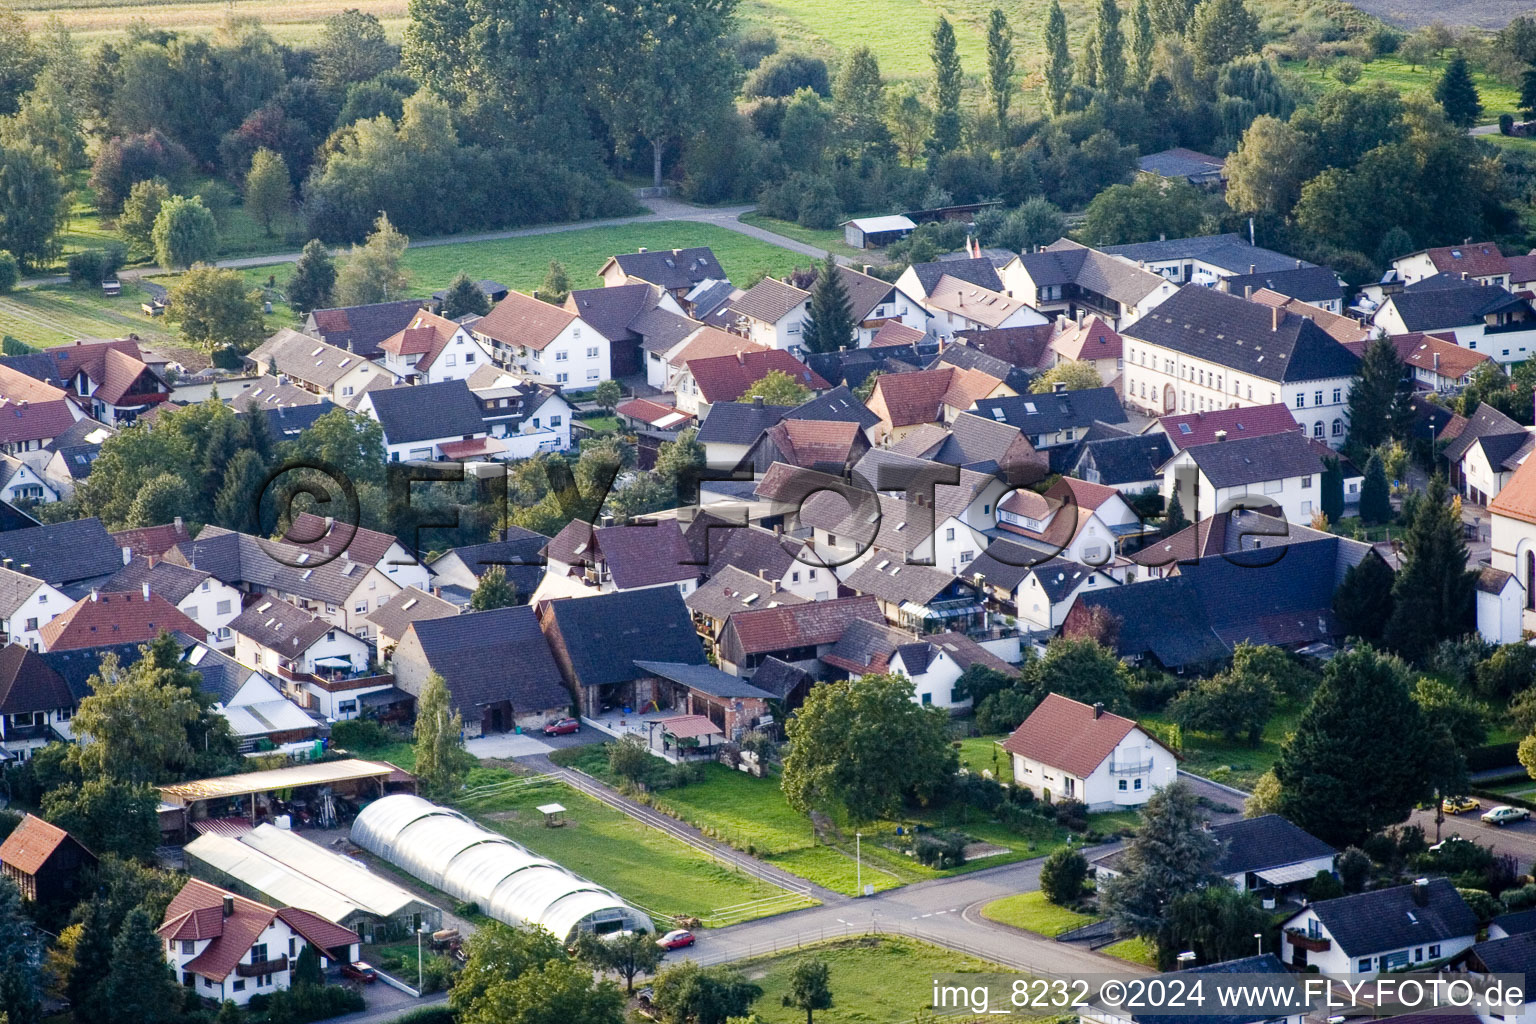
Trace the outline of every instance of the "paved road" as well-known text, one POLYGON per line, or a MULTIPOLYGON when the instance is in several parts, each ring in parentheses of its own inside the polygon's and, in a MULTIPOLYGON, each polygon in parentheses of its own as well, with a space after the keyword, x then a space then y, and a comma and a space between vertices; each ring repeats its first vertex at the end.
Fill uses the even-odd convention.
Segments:
MULTIPOLYGON (((1482 810, 1460 816, 1446 816, 1440 830, 1440 839, 1455 834, 1491 847, 1497 853, 1515 857, 1522 871, 1529 871, 1536 862, 1536 822, 1528 820, 1500 827, 1484 824, 1478 816, 1492 804, 1484 799, 1482 810)), ((1430 843, 1437 841, 1434 810, 1414 811, 1410 820, 1421 827, 1430 843)))

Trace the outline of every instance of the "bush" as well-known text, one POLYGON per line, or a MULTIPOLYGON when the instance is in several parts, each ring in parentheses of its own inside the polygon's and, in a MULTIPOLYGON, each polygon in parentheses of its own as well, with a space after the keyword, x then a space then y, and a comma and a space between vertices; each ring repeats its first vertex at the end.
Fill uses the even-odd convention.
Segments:
POLYGON ((1356 893, 1363 890, 1372 868, 1371 857, 1358 847, 1350 847, 1341 853, 1336 863, 1343 892, 1356 893))
POLYGON ((1518 911, 1536 907, 1536 883, 1528 883, 1519 887, 1507 889, 1500 895, 1500 899, 1507 911, 1518 911))
POLYGON ((244 366, 245 360, 243 355, 239 350, 229 346, 223 346, 213 351, 211 355, 211 361, 217 368, 232 370, 239 370, 244 366))
POLYGON ((1337 878, 1325 869, 1318 871, 1308 888, 1308 899, 1313 902, 1341 897, 1346 894, 1344 888, 1337 878))
POLYGON ((1059 905, 1071 905, 1081 899, 1085 891, 1089 865, 1083 854, 1076 849, 1064 848, 1053 852, 1046 860, 1041 870, 1040 881, 1041 890, 1050 902, 1059 905))
POLYGON ((450 987, 457 969, 451 959, 441 955, 427 955, 422 962, 422 994, 428 994, 438 992, 450 987))
POLYGON ((920 834, 915 838, 912 845, 915 858, 920 864, 937 869, 957 867, 965 863, 965 848, 968 843, 967 837, 958 833, 946 831, 934 831, 920 834))
POLYGON ((308 1024, 346 1013, 357 1012, 367 1008, 361 993, 352 988, 337 985, 323 986, 302 985, 272 993, 267 1008, 267 1024, 308 1024))
POLYGON ((1467 874, 1481 878, 1494 861, 1494 855, 1490 848, 1469 840, 1446 842, 1439 850, 1425 853, 1421 859, 1424 866, 1448 875, 1467 874))
POLYGON ((1500 113, 1498 121, 1500 134, 1507 136, 1512 134, 1514 119, 1512 115, 1508 113, 1500 113))
POLYGON ((1497 899, 1490 893, 1480 889, 1472 888, 1459 888, 1458 891, 1468 906, 1478 918, 1479 923, 1485 925, 1500 913, 1502 909, 1497 899))
POLYGON ((379 722, 369 719, 353 719, 338 722, 332 727, 331 736, 333 745, 345 748, 362 747, 381 747, 397 741, 398 737, 379 722))
POLYGON ((98 207, 104 212, 116 212, 136 182, 156 178, 162 179, 174 187, 184 181, 193 168, 194 160, 186 148, 170 140, 157 129, 144 134, 112 138, 101 146, 88 183, 96 193, 98 207))
POLYGON ((0 294, 9 293, 13 289, 20 279, 19 263, 13 254, 5 250, 0 250, 0 294))
POLYGON ((1057 821, 1070 830, 1080 832, 1085 831, 1088 826, 1086 804, 1079 801, 1069 800, 1057 801, 1055 807, 1057 821))
POLYGON ((749 99, 768 97, 782 98, 791 96, 802 88, 809 88, 821 96, 829 96, 831 91, 828 70, 825 62, 819 58, 786 52, 778 52, 764 59, 747 78, 742 90, 743 96, 749 99))

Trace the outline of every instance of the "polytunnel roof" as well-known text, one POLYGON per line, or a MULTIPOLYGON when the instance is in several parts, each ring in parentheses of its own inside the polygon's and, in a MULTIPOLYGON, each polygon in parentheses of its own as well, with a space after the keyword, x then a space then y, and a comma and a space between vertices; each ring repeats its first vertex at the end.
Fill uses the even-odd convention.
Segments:
POLYGON ((457 813, 411 794, 394 794, 372 802, 356 817, 350 833, 352 842, 464 902, 476 902, 486 914, 505 923, 541 925, 563 941, 587 918, 623 921, 625 927, 649 930, 650 919, 614 894, 457 813))

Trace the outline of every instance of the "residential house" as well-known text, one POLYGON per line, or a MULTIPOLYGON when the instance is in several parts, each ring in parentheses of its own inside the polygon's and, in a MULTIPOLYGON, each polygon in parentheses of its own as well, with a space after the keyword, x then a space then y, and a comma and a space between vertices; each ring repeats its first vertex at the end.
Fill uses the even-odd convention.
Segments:
POLYGON ((897 286, 909 295, 926 302, 946 276, 957 282, 966 283, 994 292, 1008 294, 1007 288, 998 272, 997 267, 991 259, 983 257, 971 257, 968 250, 963 258, 939 260, 909 265, 897 279, 897 286))
MULTIPOLYGON (((43 478, 64 501, 72 496, 81 482, 88 478, 104 442, 116 433, 113 429, 88 418, 80 418, 42 445, 41 451, 47 455, 39 468, 35 462, 28 463, 39 469, 43 478)), ((80 412, 77 406, 66 398, 67 411, 71 416, 80 412)), ((22 450, 24 439, 13 438, 10 447, 14 450, 22 450)), ((7 445, 0 442, 0 449, 7 445)))
POLYGON ((423 309, 417 312, 403 328, 380 343, 382 366, 393 375, 396 383, 425 384, 467 379, 475 370, 490 363, 490 351, 464 325, 423 309))
POLYGON ((1143 174, 1170 180, 1181 180, 1199 187, 1222 188, 1225 178, 1225 164, 1223 159, 1183 147, 1175 147, 1141 157, 1138 161, 1138 171, 1143 174))
POLYGON ((393 663, 396 685, 419 698, 431 673, 441 674, 448 688, 452 710, 464 717, 466 735, 473 736, 510 731, 515 728, 540 729, 549 721, 566 716, 572 704, 572 693, 567 689, 533 610, 527 605, 418 620, 408 626, 395 648, 393 663))
POLYGON ((608 258, 597 273, 606 288, 643 282, 658 286, 680 300, 696 286, 705 281, 724 281, 727 277, 709 246, 682 249, 658 250, 641 249, 635 253, 619 254, 608 258))
POLYGON ((768 702, 775 699, 775 695, 711 665, 688 662, 678 663, 636 659, 635 668, 650 675, 657 694, 653 699, 655 707, 676 710, 682 715, 707 717, 729 741, 738 742, 746 732, 771 719, 768 702))
POLYGON ((1446 445, 1443 455, 1451 467, 1451 480, 1465 499, 1478 505, 1485 505, 1498 495, 1529 456, 1536 441, 1536 432, 1521 425, 1489 404, 1480 403, 1462 431, 1446 445))
POLYGON ((1112 577, 1091 567, 1060 557, 1048 558, 1036 550, 999 537, 969 567, 969 577, 979 585, 994 609, 1016 616, 1022 628, 1033 631, 1053 632, 1060 628, 1078 593, 1086 589, 1117 585, 1112 577))
POLYGON ((148 643, 162 631, 181 632, 213 642, 211 634, 165 598, 152 592, 145 583, 140 590, 125 592, 99 592, 94 590, 39 627, 39 637, 44 651, 58 651, 120 643, 148 643))
POLYGON ((545 561, 542 553, 550 538, 512 524, 503 528, 500 538, 486 543, 451 548, 429 563, 434 588, 443 591, 438 596, 446 597, 461 605, 467 602, 483 575, 493 567, 500 566, 522 602, 533 593, 545 573, 545 561))
POLYGON ((1049 322, 1047 318, 1020 299, 970 283, 945 273, 938 281, 924 300, 924 307, 933 315, 927 330, 943 342, 961 334, 978 331, 1030 326, 1049 322))
POLYGON ((696 516, 685 535, 694 561, 704 563, 705 574, 712 578, 729 566, 777 586, 778 590, 792 593, 806 600, 825 600, 836 595, 837 579, 831 569, 821 566, 805 541, 755 526, 727 523, 706 515, 696 516))
POLYGON ((929 370, 946 365, 983 372, 1002 380, 1017 394, 1026 393, 1035 374, 973 345, 957 343, 952 340, 926 365, 929 370))
POLYGON ((831 385, 788 352, 779 349, 755 349, 750 351, 688 359, 679 375, 674 379, 677 409, 702 416, 717 402, 737 402, 755 384, 772 372, 783 373, 812 393, 829 390, 831 385))
POLYGON ((4 629, 0 643, 18 645, 38 652, 42 646, 40 628, 71 605, 72 600, 58 589, 37 578, 0 567, 0 628, 4 629))
POLYGON ((1479 929, 1478 919, 1449 879, 1433 878, 1312 903, 1283 922, 1280 957, 1294 968, 1314 969, 1326 976, 1369 974, 1405 969, 1454 957, 1474 945, 1479 929))
POLYGON ((1391 262, 1397 278, 1405 286, 1442 274, 1471 280, 1482 285, 1506 287, 1513 291, 1519 283, 1511 265, 1511 260, 1503 255, 1496 243, 1469 241, 1460 245, 1446 246, 1423 249, 1396 258, 1391 262))
MULTIPOLYGON (((1444 393, 1456 392, 1470 384, 1473 373, 1484 364, 1493 362, 1491 356, 1458 345, 1453 334, 1426 334, 1418 332, 1392 336, 1389 340, 1395 348, 1417 390, 1444 393)), ((1349 346, 1363 358, 1368 341, 1349 346)))
POLYGON ((698 329, 699 323, 689 318, 673 294, 654 284, 638 282, 602 288, 574 290, 568 296, 563 307, 580 318, 609 341, 610 371, 614 378, 626 377, 644 370, 643 346, 647 343, 674 342, 698 329))
POLYGON ((786 419, 766 429, 749 449, 741 464, 760 476, 775 462, 839 475, 848 472, 871 448, 870 442, 857 422, 801 419, 786 419))
POLYGON ((1528 459, 1511 477, 1504 487, 1489 505, 1491 524, 1491 567, 1513 575, 1523 590, 1522 631, 1536 631, 1536 553, 1536 460, 1528 459))
POLYGON ((1157 418, 1157 429, 1167 436, 1174 451, 1211 443, 1217 440, 1218 431, 1224 434, 1227 439, 1234 439, 1288 432, 1297 432, 1303 430, 1288 407, 1282 403, 1167 415, 1157 418))
POLYGON ((147 362, 135 336, 124 339, 90 342, 77 340, 72 345, 60 346, 22 356, 4 357, 4 365, 74 395, 94 419, 111 426, 127 425, 153 407, 169 399, 171 388, 164 376, 147 362))
POLYGON ((869 410, 880 417, 881 423, 876 429, 876 443, 899 443, 911 430, 926 424, 948 423, 981 401, 1013 396, 1014 392, 1001 380, 977 370, 969 370, 947 365, 933 369, 878 377, 867 403, 869 410))
MULTIPOLYGON (((1269 898, 1304 894, 1305 888, 1321 873, 1334 874, 1337 850, 1276 813, 1208 825, 1208 832, 1220 842, 1222 852, 1215 870, 1240 892, 1258 892, 1269 898)), ((1120 875, 1121 850, 1095 859, 1096 876, 1100 881, 1120 875)))
POLYGON ((377 364, 357 352, 333 346, 300 332, 283 328, 246 355, 246 360, 260 372, 283 378, 338 405, 352 407, 354 399, 378 381, 388 382, 391 376, 377 364))
POLYGON ((269 598, 254 603, 232 622, 230 627, 236 638, 235 657, 239 662, 282 679, 285 691, 291 696, 298 695, 310 676, 350 676, 364 672, 371 661, 372 650, 364 640, 284 601, 269 598))
POLYGON ((122 567, 124 560, 120 550, 96 517, 50 524, 17 527, 0 531, 0 567, 14 570, 45 581, 73 598, 85 593, 93 586, 103 582, 122 567))
MULTIPOLYGON (((1238 507, 1253 509, 1277 508, 1289 522, 1306 525, 1323 505, 1322 489, 1325 461, 1334 455, 1326 445, 1292 432, 1228 439, 1218 433, 1216 442, 1183 448, 1161 467, 1165 503, 1178 499, 1187 517, 1195 521, 1238 507)), ((1358 504, 1362 473, 1346 460, 1342 460, 1344 505, 1358 504)))
POLYGON ((1004 267, 1003 281, 1009 293, 1047 316, 1063 314, 1074 319, 1080 310, 1104 318, 1116 331, 1122 331, 1175 293, 1175 286, 1160 275, 1065 238, 1030 253, 1023 253, 1017 262, 1004 267))
POLYGON ((586 323, 578 314, 514 290, 471 326, 472 333, 501 367, 515 370, 540 382, 574 389, 591 387, 612 377, 609 339, 586 323))
POLYGON ((539 623, 581 716, 595 717, 612 708, 642 708, 662 694, 655 672, 637 665, 641 660, 670 664, 706 665, 704 649, 681 596, 668 587, 660 590, 609 593, 588 597, 552 600, 539 609, 539 623))
POLYGON ((416 314, 428 304, 424 299, 405 299, 379 303, 348 307, 336 307, 313 310, 306 315, 301 333, 364 358, 371 360, 380 357, 382 342, 405 328, 416 314))
POLYGON ((462 610, 459 605, 415 587, 409 587, 400 591, 375 609, 368 617, 377 637, 377 646, 380 662, 385 661, 413 623, 424 620, 448 617, 459 614, 462 610))
POLYGON ((507 446, 503 441, 490 437, 480 402, 463 380, 450 380, 432 384, 371 390, 359 401, 358 412, 376 420, 383 429, 386 452, 390 462, 503 459, 507 453, 507 446))
POLYGON ((1128 580, 1177 575, 1186 564, 1241 555, 1241 560, 1253 561, 1247 554, 1267 549, 1285 549, 1292 545, 1322 542, 1335 552, 1333 571, 1335 585, 1341 583, 1348 570, 1373 553, 1371 544, 1340 538, 1333 534, 1252 510, 1234 509, 1199 521, 1168 537, 1156 540, 1126 557, 1135 567, 1127 570, 1128 580))
POLYGON ((889 449, 894 453, 996 476, 1014 486, 1028 486, 1044 478, 1049 472, 1049 455, 1037 451, 1020 428, 971 412, 965 412, 954 417, 947 427, 924 425, 911 432, 889 449))
POLYGON ((1255 292, 1264 291, 1280 295, 1306 306, 1305 310, 1290 307, 1292 311, 1312 316, 1311 309, 1340 317, 1344 312, 1344 299, 1347 289, 1341 278, 1330 268, 1306 264, 1278 270, 1222 276, 1215 286, 1224 291, 1250 299, 1255 292))
POLYGON ((759 397, 747 402, 723 402, 712 404, 701 419, 696 441, 705 447, 705 464, 714 469, 728 469, 739 465, 766 430, 784 418, 794 407, 765 404, 759 397))
POLYGON ((490 439, 500 442, 505 449, 504 458, 511 460, 531 457, 542 452, 565 451, 572 448, 571 432, 574 410, 555 386, 526 381, 487 363, 475 371, 465 382, 481 407, 481 414, 490 439))
POLYGON ((0 872, 15 883, 23 899, 35 904, 63 906, 73 902, 73 897, 77 894, 82 872, 95 868, 98 858, 66 831, 31 813, 26 813, 0 846, 0 872))
POLYGON ((678 302, 693 321, 726 330, 731 325, 733 314, 730 307, 730 303, 744 294, 742 290, 734 287, 728 280, 707 279, 693 286, 678 302))
POLYGON ((811 293, 771 277, 766 277, 729 304, 737 320, 733 329, 765 348, 802 352, 801 334, 809 315, 811 293))
POLYGON ((684 599, 685 605, 693 616, 701 636, 708 641, 712 650, 731 614, 753 608, 774 607, 807 603, 808 599, 783 588, 779 579, 765 580, 760 576, 731 565, 724 565, 684 599))
POLYGON ((43 504, 60 500, 61 494, 44 475, 41 469, 34 469, 15 455, 0 454, 0 500, 15 504, 43 504))
POLYGON ((1179 285, 1195 283, 1210 287, 1225 278, 1240 274, 1272 273, 1314 266, 1309 263, 1253 244, 1239 234, 1229 233, 1134 243, 1104 247, 1105 253, 1164 277, 1179 285))
POLYGON ((985 622, 985 609, 976 586, 953 574, 931 566, 908 563, 901 552, 886 552, 877 548, 843 579, 846 586, 859 594, 875 597, 887 622, 902 629, 929 632, 939 629, 968 629, 981 627, 985 622))
POLYGON ((80 697, 51 665, 35 651, 13 643, 0 649, 0 747, 6 759, 27 760, 38 750, 52 742, 72 739, 69 723, 80 697))
POLYGON ((873 436, 880 422, 879 417, 851 392, 850 387, 844 384, 827 391, 784 413, 782 418, 856 422, 873 444, 873 436))
POLYGON ((683 429, 696 428, 695 417, 691 414, 678 411, 674 406, 643 398, 634 398, 622 403, 614 408, 613 413, 622 425, 633 431, 645 431, 657 434, 665 433, 675 435, 683 429))
POLYGON ((239 1006, 248 1005, 252 997, 289 989, 300 953, 310 946, 321 956, 321 965, 353 955, 361 941, 357 935, 312 912, 291 907, 275 909, 194 878, 189 879, 167 907, 165 917, 157 933, 166 943, 166 958, 179 981, 196 995, 216 1003, 232 1002, 239 1006))
POLYGON ((1284 403, 1290 406, 1296 419, 1310 427, 1308 435, 1337 449, 1344 443, 1348 424, 1347 402, 1360 359, 1307 318, 1206 288, 1187 286, 1125 333, 1125 401, 1155 416, 1284 403))
POLYGON ((1160 491, 1162 486, 1161 468, 1175 453, 1168 435, 1159 431, 1139 435, 1100 438, 1083 442, 1076 459, 1067 474, 1091 483, 1115 487, 1122 495, 1133 496, 1160 491))
POLYGON ((854 620, 848 624, 841 638, 820 660, 853 680, 869 674, 902 675, 912 682, 914 703, 959 711, 970 708, 971 697, 957 695, 955 691, 960 678, 971 665, 978 664, 1009 676, 1017 675, 1017 669, 962 633, 946 632, 925 636, 868 620, 854 620))
POLYGON ((279 752, 294 757, 308 756, 314 751, 322 723, 285 697, 281 691, 260 672, 200 642, 192 642, 184 651, 182 661, 201 676, 201 689, 216 699, 212 709, 227 721, 242 753, 279 752))
POLYGON ((764 347, 739 334, 728 331, 721 327, 706 324, 680 334, 669 333, 647 339, 641 346, 645 354, 646 384, 660 392, 675 394, 679 391, 689 360, 751 352, 767 351, 764 347))
MULTIPOLYGON (((1218 1016, 1223 1024, 1302 1024, 1310 1015, 1279 1004, 1282 998, 1275 994, 1267 999, 1261 994, 1250 1004, 1214 1015, 1208 1012, 1183 1011, 1133 1012, 1122 1004, 1107 1006, 1100 1000, 1090 1000, 1079 1013, 1079 1024, 1210 1024, 1206 1017, 1218 1016)), ((1154 983, 1168 985, 1170 991, 1206 991, 1202 978, 1212 975, 1278 975, 1276 990, 1289 995, 1289 972, 1273 952, 1199 966, 1155 976, 1154 983)), ((1431 1014, 1415 1014, 1413 1021, 1417 1024, 1449 1024, 1431 1014)), ((1407 1020, 1399 1019, 1397 1024, 1411 1024, 1407 1020)))
POLYGON ((696 563, 683 537, 681 528, 676 519, 651 520, 629 525, 595 527, 582 519, 575 519, 548 542, 546 549, 547 575, 576 578, 602 593, 659 588, 675 588, 683 597, 691 592, 700 577, 702 566, 696 563))
POLYGON ((133 557, 161 558, 178 544, 191 540, 192 536, 181 516, 175 516, 172 522, 155 526, 132 528, 111 532, 112 541, 121 549, 125 549, 123 561, 125 565, 133 557))
POLYGON ((1177 757, 1155 737, 1141 728, 1135 721, 1106 711, 1102 704, 1085 704, 1051 692, 1003 743, 1003 748, 1011 757, 1015 784, 1030 789, 1040 800, 1082 801, 1091 813, 1143 806, 1153 793, 1177 779, 1177 757))
POLYGON ((976 401, 976 415, 1018 428, 1037 450, 1079 441, 1094 424, 1126 424, 1127 417, 1114 388, 1103 387, 1076 391, 1058 390, 1042 394, 1029 394, 1010 397, 991 397, 976 401))
POLYGON ((851 343, 856 347, 869 347, 880 330, 889 324, 898 323, 904 326, 928 333, 931 315, 921 302, 899 283, 894 284, 838 264, 836 270, 849 297, 849 308, 855 327, 851 343))
POLYGON ((229 625, 241 612, 242 594, 237 588, 216 578, 208 572, 145 556, 136 556, 102 586, 105 591, 131 593, 147 586, 150 592, 164 598, 197 624, 216 647, 229 648, 234 644, 229 625))
POLYGON ((844 598, 771 608, 754 608, 731 615, 721 633, 717 657, 720 669, 749 680, 770 657, 811 673, 817 672, 817 663, 841 638, 848 625, 856 619, 882 623, 883 617, 875 597, 844 598))
POLYGON ((1311 318, 1319 327, 1336 340, 1346 345, 1371 338, 1374 332, 1352 316, 1330 311, 1318 305, 1263 287, 1250 291, 1246 285, 1238 294, 1256 303, 1278 308, 1290 313, 1311 318))
POLYGON ((946 350, 973 350, 1002 361, 1031 376, 1049 367, 1054 362, 1050 344, 1055 332, 1054 321, 1041 325, 975 332, 956 336, 946 350))
POLYGON ((1092 366, 1102 382, 1109 384, 1119 377, 1123 368, 1123 343, 1120 334, 1099 316, 1087 316, 1080 310, 1077 320, 1059 316, 1055 324, 1056 332, 1050 343, 1056 366, 1065 363, 1085 363, 1092 366))
POLYGON ((1116 488, 1063 476, 1042 494, 1024 489, 1015 489, 997 504, 997 526, 1005 534, 1036 550, 1100 569, 1114 561, 1121 539, 1147 532, 1140 518, 1116 488))
MULTIPOLYGON (((0 452, 11 456, 43 450, 70 432, 75 423, 87 419, 80 405, 71 399, 65 390, 33 376, 22 370, 0 362, 0 452)), ((102 430, 110 434, 110 428, 102 426, 102 430)), ((94 424, 88 423, 84 429, 89 430, 94 424)))
POLYGON ((1389 335, 1411 333, 1440 333, 1454 335, 1457 344, 1489 356, 1508 372, 1514 365, 1526 360, 1536 349, 1536 309, 1529 298, 1518 295, 1501 286, 1480 284, 1468 278, 1441 274, 1418 281, 1387 297, 1372 318, 1372 323, 1389 335))

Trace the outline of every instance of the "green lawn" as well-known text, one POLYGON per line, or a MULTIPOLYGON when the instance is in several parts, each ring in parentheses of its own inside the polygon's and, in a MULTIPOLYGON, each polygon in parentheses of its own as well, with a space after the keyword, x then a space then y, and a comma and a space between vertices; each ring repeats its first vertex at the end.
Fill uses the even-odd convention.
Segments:
MULTIPOLYGON (((1358 84, 1376 81, 1385 82, 1403 92, 1432 92, 1447 64, 1447 60, 1433 61, 1415 68, 1394 57, 1382 57, 1362 65, 1362 74, 1358 84)), ((1481 69, 1474 69, 1474 79, 1478 87, 1483 106, 1482 123, 1496 123, 1501 112, 1517 115, 1519 92, 1517 87, 1496 79, 1481 69)), ((1310 67, 1304 62, 1287 61, 1282 66, 1302 79, 1326 89, 1341 87, 1330 68, 1310 67)))
MULTIPOLYGON (((792 221, 782 220, 753 212, 740 216, 741 221, 796 240, 828 250, 837 255, 874 264, 883 263, 885 258, 883 250, 862 250, 846 244, 842 227, 824 229, 806 228, 792 221)), ((860 215, 851 213, 850 217, 860 215)))
POLYGON ((982 908, 982 915, 987 919, 1052 938, 1063 933, 1094 922, 1097 918, 1049 903, 1042 891, 1021 892, 992 902, 982 908))
POLYGON ((1536 800, 1536 780, 1528 779, 1518 779, 1511 782, 1500 783, 1489 787, 1492 791, 1509 796, 1527 800, 1536 800))
MULTIPOLYGON (((1054 825, 1036 825, 1020 832, 989 818, 985 813, 968 806, 940 807, 913 812, 900 821, 883 821, 858 827, 863 839, 857 841, 854 827, 836 822, 819 840, 810 818, 789 807, 776 778, 758 779, 718 764, 707 764, 704 781, 654 794, 653 806, 719 839, 816 884, 847 894, 856 893, 860 870, 854 859, 856 848, 862 865, 862 882, 881 890, 912 882, 958 874, 1049 854, 1064 843, 1068 833, 1054 825), (957 830, 1003 851, 952 869, 938 870, 919 865, 901 850, 898 828, 908 833, 916 825, 957 830)), ((591 746, 556 752, 555 761, 586 772, 611 784, 617 782, 608 772, 602 747, 591 746)))
POLYGON ((1099 951, 1108 955, 1156 969, 1156 945, 1145 938, 1132 937, 1104 947, 1099 951))
POLYGON ((961 766, 976 772, 991 771, 999 782, 1011 784, 1013 780, 1012 763, 1011 757, 1000 748, 999 743, 1006 738, 1005 734, 962 738, 959 755, 961 766))
MULTIPOLYGON (((580 875, 609 888, 666 923, 674 914, 710 919, 720 910, 787 894, 778 887, 720 865, 706 855, 558 782, 538 782, 511 788, 499 794, 459 802, 458 806, 484 824, 580 875), (565 827, 545 828, 536 806, 557 801, 567 808, 565 827)), ((809 900, 784 900, 766 907, 730 914, 737 921, 815 904, 809 900)))
POLYGON ((903 937, 877 936, 821 944, 762 958, 741 961, 733 966, 763 989, 763 995, 752 1007, 754 1016, 768 1024, 804 1024, 805 1011, 782 1006, 782 999, 789 989, 789 977, 796 964, 806 959, 816 958, 827 962, 834 1007, 814 1013, 817 1024, 846 1024, 924 1019, 932 1007, 934 976, 946 974, 1005 974, 1007 969, 970 956, 903 937))
MULTIPOLYGON (((1300 715, 1300 708, 1283 708, 1268 724, 1257 747, 1249 746, 1245 741, 1229 742, 1218 736, 1184 730, 1181 769, 1248 791, 1259 778, 1278 758, 1281 746, 1295 727, 1300 715)), ((1170 723, 1164 715, 1142 715, 1141 721, 1167 727, 1170 723)))
POLYGON ((9 335, 36 347, 48 347, 72 342, 77 339, 119 338, 132 333, 149 343, 173 344, 176 340, 173 330, 162 319, 146 316, 139 307, 147 296, 138 286, 124 282, 120 296, 113 298, 104 297, 99 287, 52 285, 17 291, 0 296, 0 334, 9 335))

